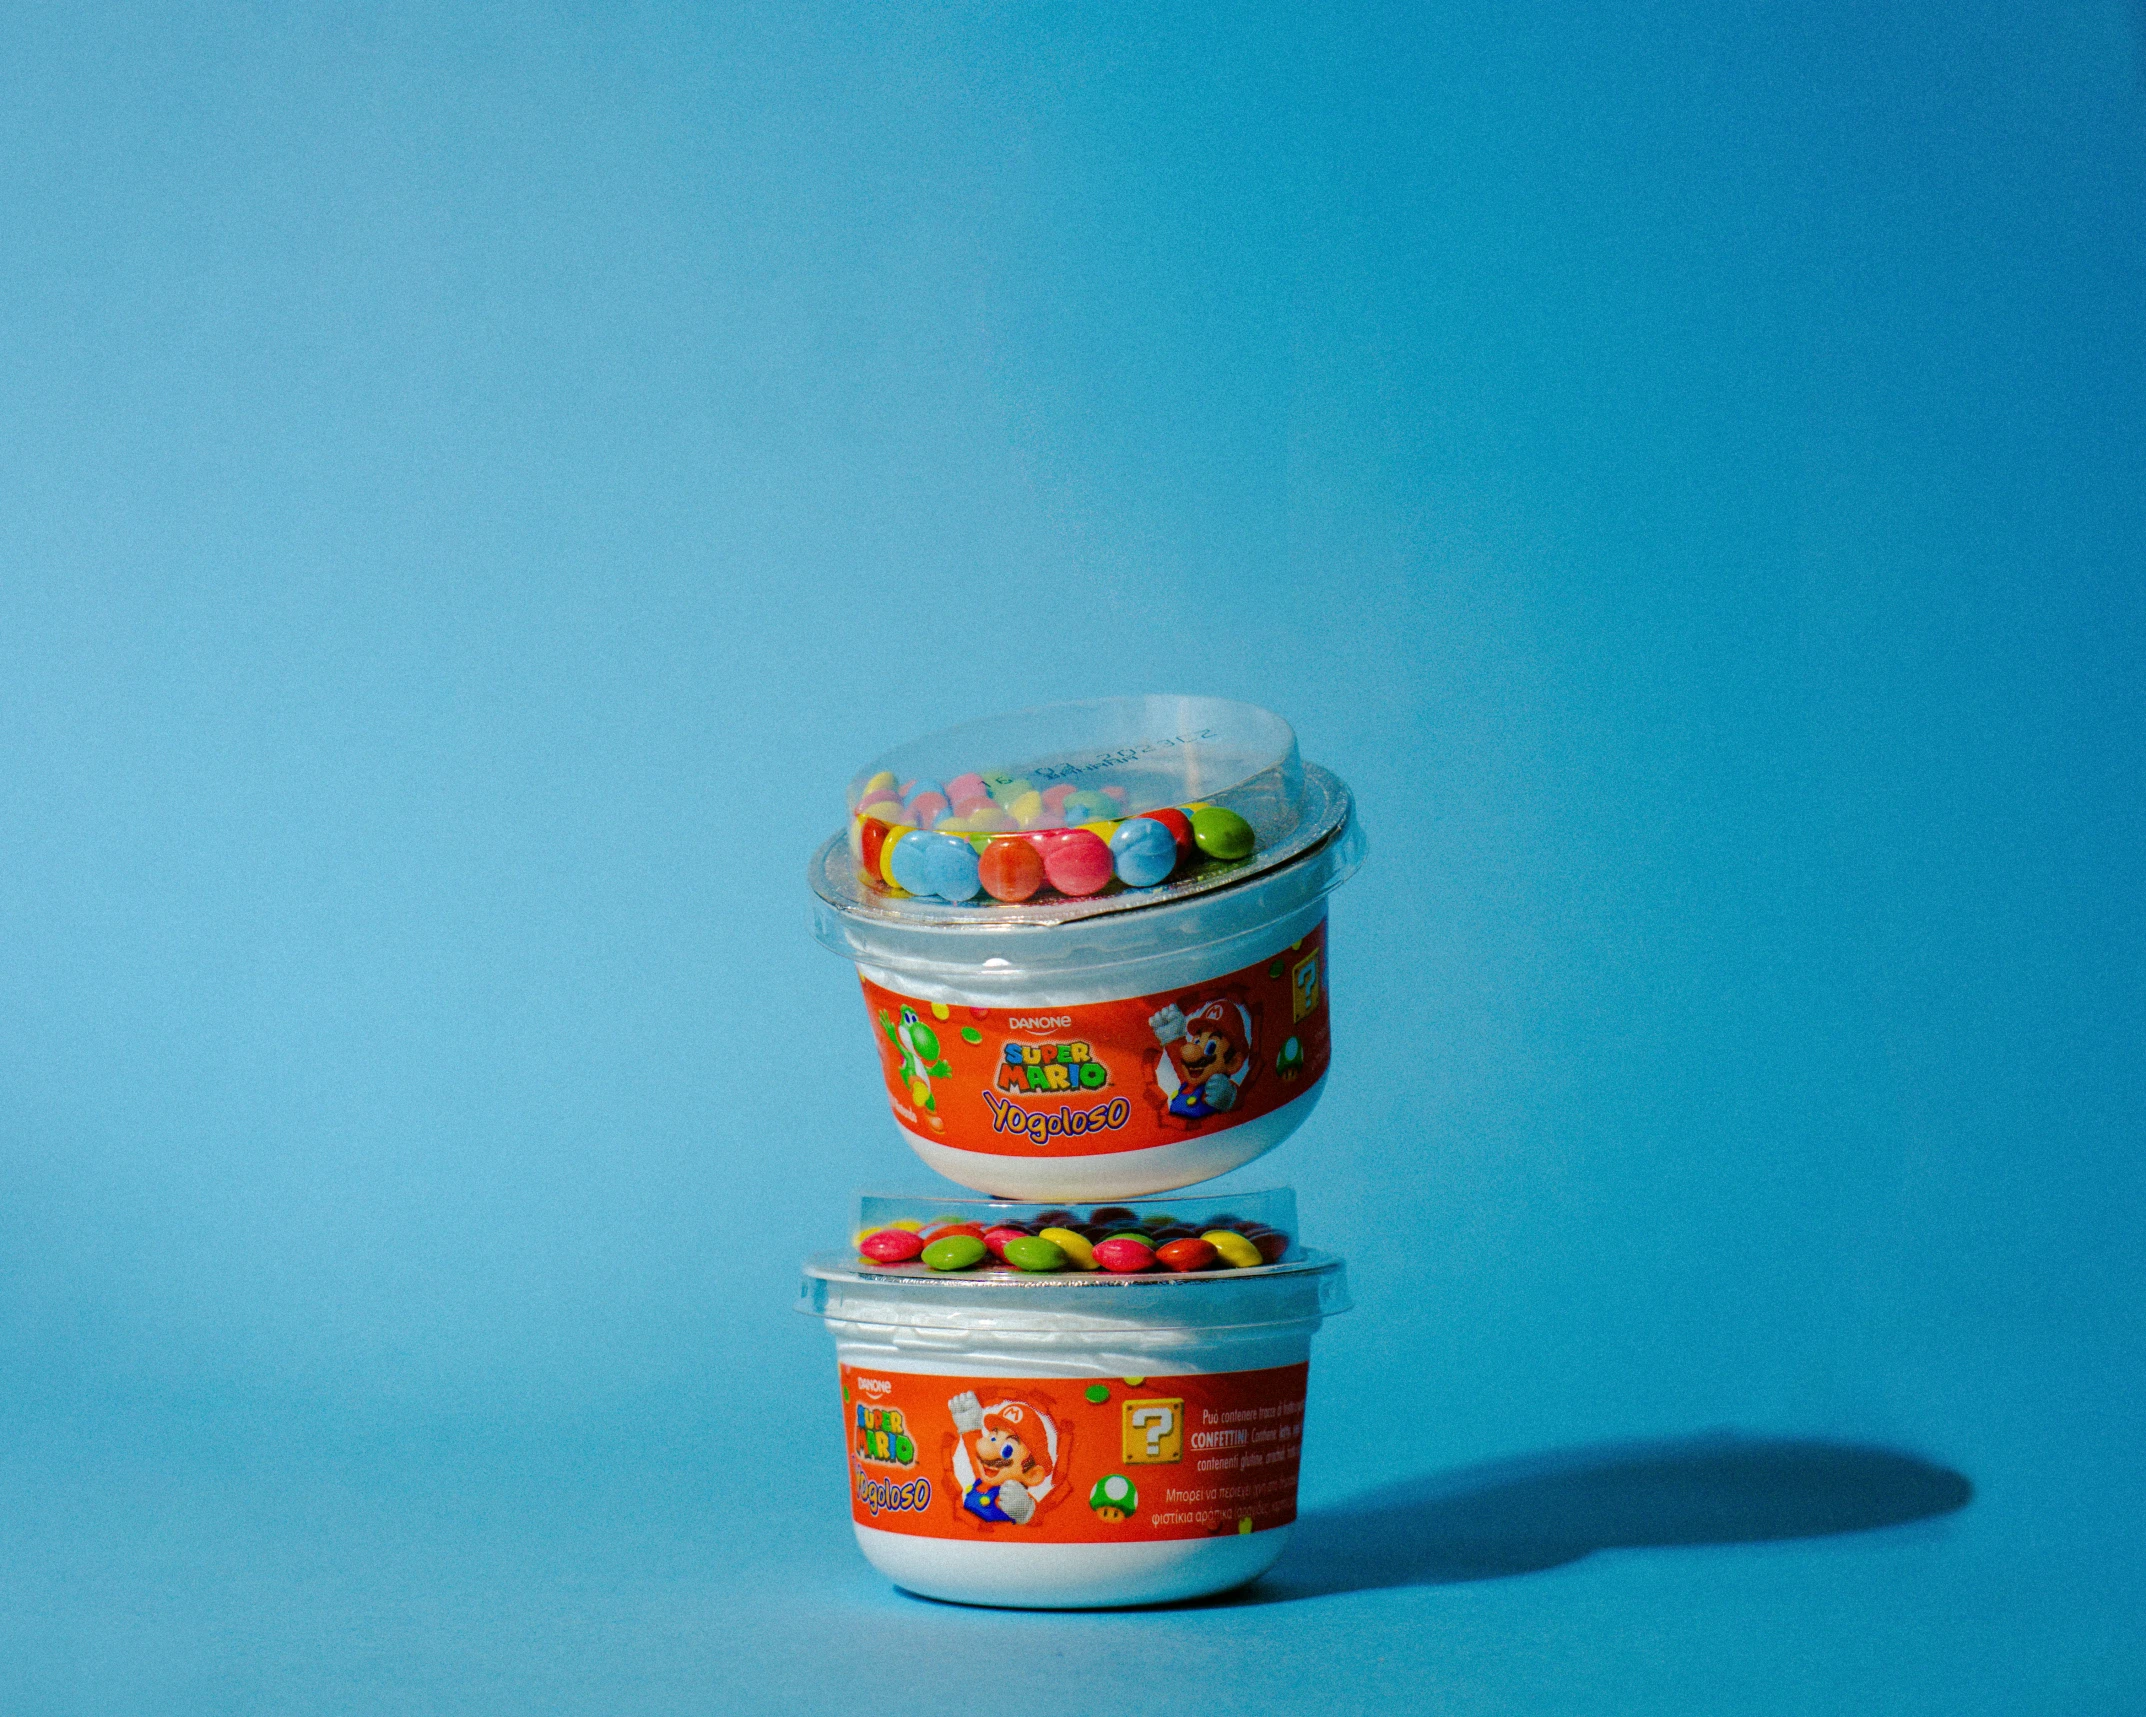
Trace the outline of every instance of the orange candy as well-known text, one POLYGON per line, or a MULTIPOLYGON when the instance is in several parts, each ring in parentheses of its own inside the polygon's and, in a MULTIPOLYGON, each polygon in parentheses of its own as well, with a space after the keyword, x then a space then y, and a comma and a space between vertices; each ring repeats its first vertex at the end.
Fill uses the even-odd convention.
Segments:
POLYGON ((980 879, 984 890, 997 900, 1010 903, 1024 901, 1033 896, 1043 884, 1045 877, 1043 860, 1029 841, 1013 838, 993 840, 985 849, 979 862, 980 879))

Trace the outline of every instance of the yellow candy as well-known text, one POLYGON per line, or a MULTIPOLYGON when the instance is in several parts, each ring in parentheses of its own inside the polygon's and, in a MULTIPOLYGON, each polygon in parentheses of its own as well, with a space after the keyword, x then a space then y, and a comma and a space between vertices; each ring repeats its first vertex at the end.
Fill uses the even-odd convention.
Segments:
POLYGON ((868 799, 883 791, 899 794, 899 781, 895 774, 890 771, 880 771, 871 777, 865 785, 859 799, 868 799))
POLYGON ((1083 1271, 1096 1268, 1092 1244, 1087 1238, 1070 1229, 1053 1227, 1040 1230, 1038 1237, 1053 1242, 1065 1252, 1072 1267, 1083 1271))
POLYGON ((885 1227, 899 1229, 910 1232, 921 1232, 924 1226, 923 1222, 907 1219, 903 1219, 884 1224, 885 1227))
POLYGON ((1228 1265, 1241 1268, 1256 1267, 1264 1262, 1258 1248, 1242 1234, 1232 1230, 1219 1229, 1205 1233, 1201 1236, 1228 1265))
POLYGON ((899 886, 896 881, 891 863, 895 848, 901 839, 916 831, 911 827, 904 826, 890 830, 884 841, 880 851, 878 868, 882 877, 889 889, 898 890, 899 886))
POLYGON ((1083 830, 1095 834, 1108 845, 1119 826, 1118 820, 1098 820, 1079 825, 1083 830))
POLYGON ((1041 794, 1032 789, 1005 803, 1006 813, 1024 828, 1031 827, 1044 813, 1045 809, 1041 794))

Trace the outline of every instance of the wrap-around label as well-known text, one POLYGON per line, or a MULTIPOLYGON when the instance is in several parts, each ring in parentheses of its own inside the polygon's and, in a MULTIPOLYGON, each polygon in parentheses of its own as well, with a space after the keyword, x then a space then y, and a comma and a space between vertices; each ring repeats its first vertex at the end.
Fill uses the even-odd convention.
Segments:
POLYGON ((845 1366, 841 1370, 853 1517, 859 1524, 909 1536, 1023 1542, 1136 1542, 1243 1534, 1294 1521, 1308 1365, 1301 1363, 1272 1369, 1171 1377, 1132 1377, 1095 1380, 929 1376, 845 1366))
POLYGON ((1324 919, 1308 935, 1249 966, 1179 990, 1102 1002, 1009 1009, 969 1007, 907 997, 862 979, 894 1113, 912 1133, 954 1149, 995 1154, 1070 1157, 1133 1151, 1218 1132, 1271 1113, 1303 1094, 1327 1070, 1330 1049, 1324 919))

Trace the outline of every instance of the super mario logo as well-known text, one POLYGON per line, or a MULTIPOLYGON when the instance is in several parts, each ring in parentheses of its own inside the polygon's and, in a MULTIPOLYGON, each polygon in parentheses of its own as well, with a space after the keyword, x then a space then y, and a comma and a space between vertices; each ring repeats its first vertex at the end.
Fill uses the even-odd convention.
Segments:
POLYGON ((1085 1093, 1100 1090, 1109 1083, 1109 1069, 1086 1041, 1031 1044, 1005 1042, 996 1081, 999 1092, 1017 1095, 1044 1095, 1085 1093))
POLYGON ((860 1401, 854 1407, 853 1450, 859 1460, 877 1464, 911 1466, 916 1462, 916 1449, 902 1410, 891 1407, 875 1407, 860 1401))

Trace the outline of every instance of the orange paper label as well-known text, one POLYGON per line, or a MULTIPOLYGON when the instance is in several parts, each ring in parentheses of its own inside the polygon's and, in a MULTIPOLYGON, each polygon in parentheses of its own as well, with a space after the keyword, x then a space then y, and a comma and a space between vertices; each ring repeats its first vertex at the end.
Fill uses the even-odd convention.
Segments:
POLYGON ((1250 966, 1184 990, 1055 1008, 989 1009, 928 1002, 863 982, 894 1112, 909 1130, 951 1148, 1002 1155, 1085 1156, 1144 1149, 1222 1130, 1271 1113, 1302 1094, 1326 1072, 1330 1051, 1324 920, 1307 937, 1250 966))
POLYGON ((860 1524, 911 1536, 1032 1542, 1133 1542, 1250 1533, 1294 1521, 1308 1367, 1299 1364, 1264 1370, 1174 1377, 1050 1380, 930 1376, 841 1367, 854 1519, 860 1524))

